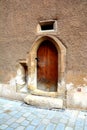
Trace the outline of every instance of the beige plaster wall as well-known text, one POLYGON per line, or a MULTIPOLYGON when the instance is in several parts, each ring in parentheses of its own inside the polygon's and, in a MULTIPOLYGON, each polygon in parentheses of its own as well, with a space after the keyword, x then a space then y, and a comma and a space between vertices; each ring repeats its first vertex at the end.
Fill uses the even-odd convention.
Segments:
POLYGON ((43 33, 39 34, 37 32, 37 26, 40 21, 47 20, 52 20, 56 19, 57 21, 57 32, 45 33, 48 34, 53 35, 58 38, 63 43, 67 50, 66 63, 66 81, 67 83, 74 82, 75 84, 79 84, 80 79, 82 84, 84 84, 83 78, 86 78, 87 68, 87 54, 86 56, 87 50, 87 29, 86 31, 87 25, 87 10, 86 5, 87 7, 87 1, 85 0, 75 0, 77 1, 69 0, 51 0, 53 1, 47 0, 38 0, 33 2, 30 0, 21 1, 19 0, 4 0, 6 1, 2 0, 0 2, 0 82, 6 82, 15 76, 16 64, 19 59, 25 59, 31 47, 38 35, 43 35, 43 33), (77 77, 77 82, 76 80, 77 77))

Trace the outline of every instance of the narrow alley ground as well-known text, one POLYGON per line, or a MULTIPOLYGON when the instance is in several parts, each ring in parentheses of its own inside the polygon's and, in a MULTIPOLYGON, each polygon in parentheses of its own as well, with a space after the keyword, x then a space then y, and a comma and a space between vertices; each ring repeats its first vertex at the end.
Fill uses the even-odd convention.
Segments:
POLYGON ((87 111, 73 110, 65 109, 65 110, 60 109, 54 110, 43 109, 37 108, 33 106, 30 106, 22 102, 18 101, 14 101, 3 98, 0 98, 0 130, 87 130, 87 111))

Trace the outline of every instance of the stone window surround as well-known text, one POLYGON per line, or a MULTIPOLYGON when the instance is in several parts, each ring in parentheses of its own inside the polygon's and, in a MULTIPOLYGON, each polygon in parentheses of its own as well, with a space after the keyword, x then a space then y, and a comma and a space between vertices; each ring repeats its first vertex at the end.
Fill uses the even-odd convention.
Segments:
POLYGON ((43 21, 40 21, 38 25, 37 26, 37 33, 41 33, 39 34, 44 33, 48 32, 46 33, 50 32, 48 33, 53 32, 57 32, 57 20, 47 20, 43 21), (53 29, 42 30, 41 27, 43 25, 48 25, 46 24, 50 25, 48 24, 53 24, 53 29))
MULTIPOLYGON (((30 52, 27 57, 28 73, 28 78, 29 76, 28 81, 28 89, 31 91, 35 91, 37 90, 38 92, 37 85, 37 61, 35 59, 37 56, 37 51, 41 43, 45 40, 49 40, 54 44, 58 51, 58 81, 57 92, 52 92, 56 94, 57 93, 58 95, 62 93, 64 94, 65 92, 65 83, 64 85, 65 81, 65 75, 66 59, 66 49, 64 45, 63 45, 59 39, 54 36, 50 35, 45 35, 47 36, 38 36, 38 37, 34 42, 31 48, 30 52)), ((41 95, 45 95, 46 92, 43 91, 42 93, 44 93, 41 95)), ((47 92, 48 94, 49 96, 51 92, 47 92)))

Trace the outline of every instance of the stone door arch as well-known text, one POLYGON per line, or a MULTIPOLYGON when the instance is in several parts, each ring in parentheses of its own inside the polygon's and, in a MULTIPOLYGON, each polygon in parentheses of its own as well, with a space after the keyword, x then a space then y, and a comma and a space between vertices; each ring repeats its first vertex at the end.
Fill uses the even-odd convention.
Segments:
POLYGON ((33 45, 27 58, 28 70, 28 78, 29 76, 28 82, 28 86, 29 90, 36 91, 34 90, 38 90, 37 83, 37 59, 36 61, 37 55, 37 51, 40 45, 43 41, 47 40, 53 43, 56 48, 58 52, 58 78, 57 87, 57 91, 55 92, 59 93, 61 89, 64 90, 65 90, 65 83, 64 85, 65 79, 64 80, 65 75, 64 77, 65 72, 66 60, 66 49, 64 45, 58 40, 60 39, 58 39, 54 36, 41 36, 37 38, 33 44, 33 45))

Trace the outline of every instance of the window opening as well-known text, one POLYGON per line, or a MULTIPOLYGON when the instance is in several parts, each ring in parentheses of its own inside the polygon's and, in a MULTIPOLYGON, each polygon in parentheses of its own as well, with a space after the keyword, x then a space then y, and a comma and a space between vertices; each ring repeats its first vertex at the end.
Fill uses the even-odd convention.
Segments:
POLYGON ((41 25, 41 29, 42 31, 49 30, 53 30, 54 29, 54 25, 53 27, 54 23, 52 22, 50 23, 43 23, 45 24, 41 25))
POLYGON ((57 26, 56 21, 54 20, 50 20, 52 21, 40 21, 40 22, 37 27, 38 32, 43 31, 41 32, 50 31, 55 31, 57 26))

